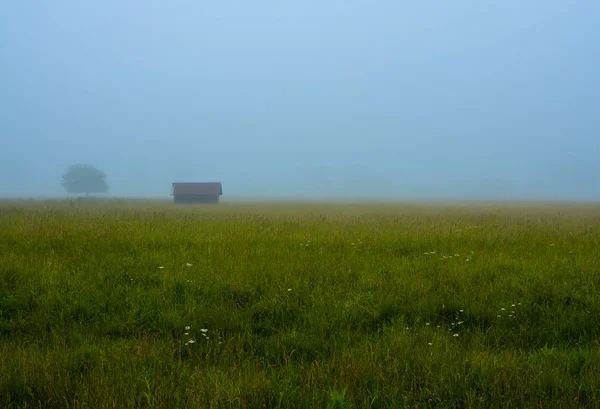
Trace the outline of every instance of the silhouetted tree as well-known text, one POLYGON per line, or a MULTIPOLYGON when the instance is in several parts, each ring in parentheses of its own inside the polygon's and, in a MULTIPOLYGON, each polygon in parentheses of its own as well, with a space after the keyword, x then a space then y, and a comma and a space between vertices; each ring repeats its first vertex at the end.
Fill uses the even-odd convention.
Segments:
POLYGON ((106 182, 106 174, 92 165, 86 165, 76 164, 69 167, 63 176, 62 186, 70 193, 85 193, 87 197, 91 193, 106 193, 109 187, 106 182))

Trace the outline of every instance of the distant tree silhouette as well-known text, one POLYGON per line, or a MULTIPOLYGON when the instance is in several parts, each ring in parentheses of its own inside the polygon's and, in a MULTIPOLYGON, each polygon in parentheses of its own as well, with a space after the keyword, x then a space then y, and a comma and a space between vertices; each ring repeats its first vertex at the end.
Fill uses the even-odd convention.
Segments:
POLYGON ((62 186, 70 193, 85 193, 87 197, 91 193, 105 193, 108 191, 109 187, 106 182, 106 174, 102 171, 91 165, 76 164, 69 167, 63 176, 62 181, 62 186))

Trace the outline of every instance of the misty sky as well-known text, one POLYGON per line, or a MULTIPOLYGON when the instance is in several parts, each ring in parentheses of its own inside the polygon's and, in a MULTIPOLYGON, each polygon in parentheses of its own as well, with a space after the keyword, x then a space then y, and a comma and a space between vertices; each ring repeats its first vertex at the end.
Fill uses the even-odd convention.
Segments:
POLYGON ((597 0, 409 1, 173 1, 155 0, 50 1, 6 0, 0 6, 0 196, 37 195, 62 195, 61 174, 73 163, 90 163, 107 172, 111 195, 167 196, 173 181, 222 181, 225 195, 279 196, 500 197, 600 198, 600 4, 597 0))

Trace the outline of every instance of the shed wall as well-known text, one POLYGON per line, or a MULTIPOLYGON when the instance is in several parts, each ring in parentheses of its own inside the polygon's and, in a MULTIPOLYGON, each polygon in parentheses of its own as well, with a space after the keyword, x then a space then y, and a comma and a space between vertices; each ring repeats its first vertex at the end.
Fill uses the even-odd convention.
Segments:
POLYGON ((183 204, 187 203, 191 204, 196 203, 219 203, 220 196, 216 195, 174 195, 174 203, 179 204, 183 204))

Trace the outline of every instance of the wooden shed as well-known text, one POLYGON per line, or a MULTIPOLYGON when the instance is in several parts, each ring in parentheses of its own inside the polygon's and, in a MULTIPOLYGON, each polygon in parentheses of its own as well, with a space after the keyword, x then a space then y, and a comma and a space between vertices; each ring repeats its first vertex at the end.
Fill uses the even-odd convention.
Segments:
POLYGON ((220 197, 222 194, 222 187, 221 182, 196 182, 192 183, 188 182, 184 183, 178 182, 174 182, 173 185, 172 194, 174 197, 174 203, 219 203, 220 197))

